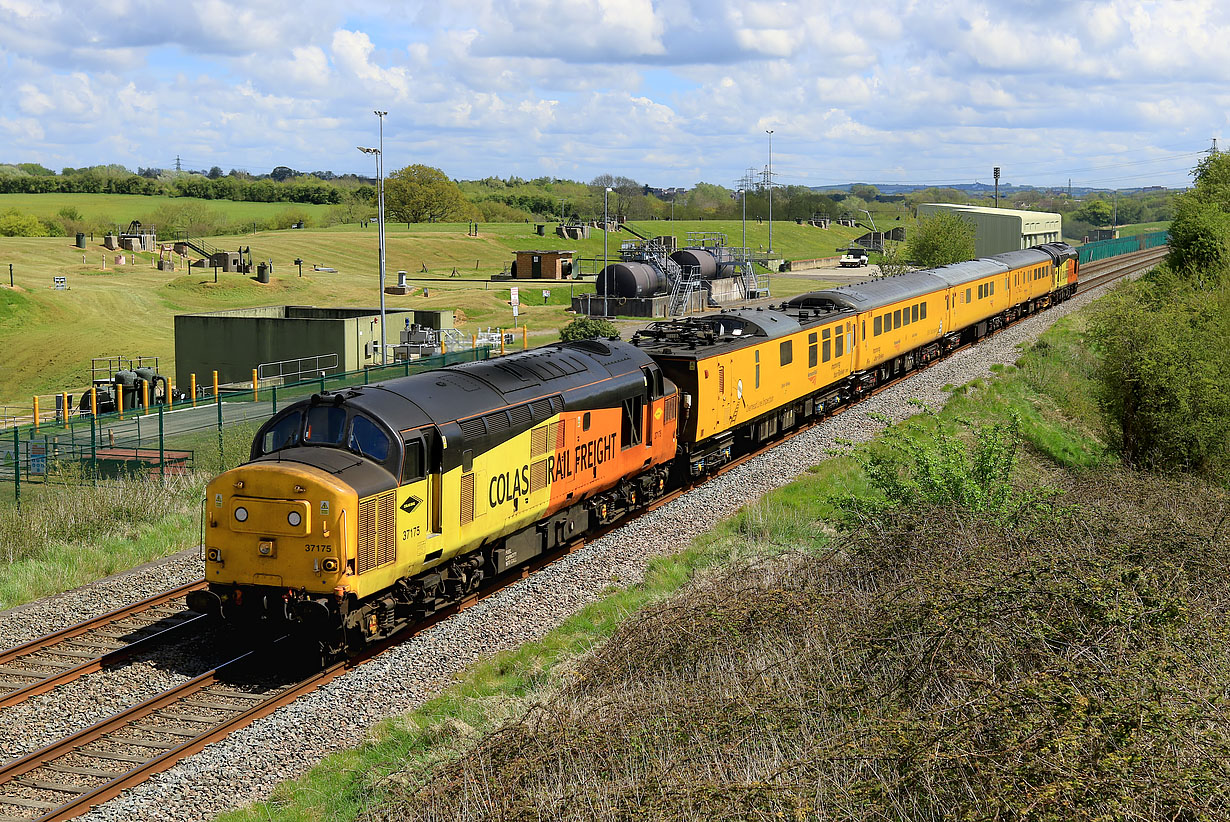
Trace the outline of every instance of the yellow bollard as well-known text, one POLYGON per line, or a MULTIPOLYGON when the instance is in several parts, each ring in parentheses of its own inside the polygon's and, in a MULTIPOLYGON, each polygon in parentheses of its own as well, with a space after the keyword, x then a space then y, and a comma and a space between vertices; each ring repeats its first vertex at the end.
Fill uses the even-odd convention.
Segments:
POLYGON ((220 402, 219 387, 218 377, 218 373, 215 369, 213 372, 213 394, 216 402, 220 402))
POLYGON ((500 356, 504 356, 506 352, 505 351, 505 336, 502 329, 503 328, 499 329, 500 341, 500 356))
POLYGON ((173 392, 171 391, 172 385, 171 387, 168 381, 164 386, 166 394, 164 397, 164 403, 168 405, 168 410, 173 410, 173 392))
POLYGON ((257 369, 252 369, 252 383, 253 401, 258 401, 258 390, 257 373, 257 369))
POLYGON ((192 406, 196 408, 197 402, 197 395, 196 376, 194 372, 190 376, 190 385, 192 406))
POLYGON ((98 413, 97 404, 97 391, 96 387, 90 387, 90 405, 92 417, 96 418, 98 413))
POLYGON ((68 392, 61 392, 62 401, 63 417, 62 421, 65 426, 68 422, 69 410, 68 392))
POLYGON ((33 395, 33 417, 34 431, 37 432, 39 427, 40 408, 39 403, 39 399, 37 395, 33 395))
POLYGON ((477 336, 476 334, 472 334, 472 349, 476 349, 477 345, 477 336))
POLYGON ((440 344, 440 354, 443 356, 447 354, 446 342, 442 336, 440 344))
POLYGON ((528 350, 528 327, 524 325, 522 326, 523 346, 523 350, 528 350))
POLYGON ((142 379, 142 394, 141 398, 144 414, 149 414, 149 403, 148 382, 142 379))
POLYGON ((115 384, 117 407, 118 414, 120 420, 123 420, 123 413, 124 409, 123 404, 123 389, 121 384, 115 384))

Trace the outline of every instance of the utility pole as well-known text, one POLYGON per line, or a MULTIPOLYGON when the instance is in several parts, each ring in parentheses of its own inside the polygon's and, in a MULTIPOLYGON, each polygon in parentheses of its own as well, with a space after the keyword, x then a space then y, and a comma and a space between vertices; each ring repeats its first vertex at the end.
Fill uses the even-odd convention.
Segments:
POLYGON ((773 252, 772 241, 772 188, 773 184, 772 161, 772 137, 774 130, 770 129, 765 131, 768 135, 768 165, 766 179, 767 184, 769 188, 768 195, 768 216, 769 222, 768 251, 771 258, 773 252))

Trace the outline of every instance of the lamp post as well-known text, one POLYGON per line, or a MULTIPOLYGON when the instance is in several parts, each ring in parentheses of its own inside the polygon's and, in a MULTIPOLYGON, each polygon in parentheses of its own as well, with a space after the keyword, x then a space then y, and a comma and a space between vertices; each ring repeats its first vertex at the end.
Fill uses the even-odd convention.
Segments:
POLYGON ((387 115, 387 111, 373 111, 380 120, 379 139, 379 148, 357 147, 362 153, 375 155, 376 159, 378 179, 378 232, 379 266, 380 319, 379 361, 381 365, 387 364, 385 347, 386 339, 386 315, 385 292, 386 268, 385 223, 383 177, 383 118, 387 115))
POLYGON ((608 186, 604 191, 604 219, 603 228, 604 250, 604 266, 603 273, 606 279, 606 287, 604 290, 604 316, 610 316, 609 307, 610 276, 608 260, 608 236, 609 232, 608 213, 608 195, 612 192, 612 188, 608 186))
POLYGON ((772 135, 775 131, 771 129, 765 131, 768 135, 768 170, 767 174, 768 196, 768 213, 769 225, 768 248, 769 255, 772 256, 772 189, 773 185, 772 162, 772 135))
POLYGON ((738 191, 741 197, 742 203, 742 243, 745 259, 747 256, 746 227, 746 190, 741 187, 738 191))

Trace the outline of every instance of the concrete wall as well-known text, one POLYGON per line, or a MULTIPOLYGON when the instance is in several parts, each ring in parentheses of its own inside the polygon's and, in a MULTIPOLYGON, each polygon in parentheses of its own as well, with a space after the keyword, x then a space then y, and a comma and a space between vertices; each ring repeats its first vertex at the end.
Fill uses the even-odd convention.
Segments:
MULTIPOLYGON (((220 383, 250 382, 252 370, 262 364, 327 354, 338 355, 337 370, 353 371, 375 363, 379 358, 365 345, 378 339, 379 314, 371 309, 320 309, 304 306, 274 306, 176 316, 174 320, 175 338, 176 386, 188 391, 191 374, 196 373, 198 386, 210 385, 213 370, 218 370, 220 383)), ((389 339, 396 339, 396 331, 413 312, 391 311, 386 313, 389 339)))
POLYGON ((1048 242, 1058 242, 1062 236, 1062 216, 1056 213, 977 207, 952 204, 919 204, 918 215, 920 219, 940 212, 957 213, 961 218, 975 227, 975 256, 982 257, 1017 250, 1048 242))

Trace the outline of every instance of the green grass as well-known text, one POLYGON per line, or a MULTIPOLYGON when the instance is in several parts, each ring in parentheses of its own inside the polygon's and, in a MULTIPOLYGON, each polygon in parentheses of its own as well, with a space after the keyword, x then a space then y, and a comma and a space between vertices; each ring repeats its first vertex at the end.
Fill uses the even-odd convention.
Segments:
MULTIPOLYGON (((612 634, 632 613, 679 590, 700 571, 756 555, 794 550, 815 553, 829 545, 842 501, 875 496, 857 458, 837 457, 822 461, 789 485, 766 494, 673 556, 653 560, 642 584, 613 590, 605 599, 590 605, 539 640, 471 667, 440 695, 404 717, 377 725, 364 745, 328 757, 305 776, 278 786, 270 800, 220 817, 226 822, 256 822, 260 820, 352 820, 381 799, 388 784, 381 781, 393 771, 416 771, 459 755, 480 736, 523 712, 525 704, 557 690, 568 676, 577 657, 612 634)), ((1014 412, 1023 418, 1022 434, 1038 460, 1028 472, 1051 463, 1083 469, 1109 463, 1109 458, 1093 431, 1098 427, 1088 378, 1089 356, 1082 353, 1080 316, 1074 314, 1045 334, 1037 346, 1024 354, 1019 367, 1002 369, 996 378, 960 388, 937 418, 919 414, 901 425, 904 436, 926 441, 934 437, 937 424, 949 431, 965 431, 959 420, 994 424, 1014 412)), ((886 447, 878 440, 858 447, 865 452, 886 447)))
POLYGON ((1121 226, 1119 228, 1119 235, 1123 237, 1168 230, 1170 226, 1170 221, 1159 221, 1121 226))
POLYGON ((47 220, 57 216, 61 209, 74 208, 86 222, 104 220, 124 228, 134 219, 145 221, 162 207, 172 205, 198 204, 225 216, 228 221, 257 220, 267 219, 288 210, 302 211, 311 216, 323 216, 334 206, 313 204, 248 202, 178 197, 111 194, 46 193, 42 194, 0 194, 0 213, 13 209, 47 220))
MULTIPOLYGON (((244 275, 217 274, 207 268, 157 272, 150 254, 136 254, 135 263, 118 268, 98 239, 84 251, 74 248, 71 238, 5 238, 0 245, 0 272, 13 262, 16 290, 0 289, 0 344, 6 352, 5 373, 0 386, 0 405, 30 406, 30 396, 88 387, 90 358, 98 356, 157 356, 162 373, 173 374, 174 314, 291 303, 324 306, 373 306, 378 304, 376 229, 342 225, 326 229, 270 231, 244 237, 217 237, 212 241, 226 250, 250 245, 254 260, 273 260, 274 276, 268 285, 244 275), (56 291, 51 288, 55 275, 68 277, 69 291, 56 291), (302 278, 292 261, 298 257, 305 264, 302 278), (338 269, 333 273, 312 270, 314 265, 338 269)), ((389 282, 396 282, 398 269, 407 271, 416 290, 411 296, 388 296, 389 308, 456 308, 458 326, 464 333, 513 324, 507 284, 487 282, 508 267, 516 249, 567 248, 590 260, 577 268, 591 271, 602 262, 602 232, 595 230, 590 239, 576 242, 535 235, 531 224, 481 224, 478 237, 468 237, 466 224, 389 224, 387 231, 387 266, 389 282)), ((592 290, 592 284, 536 280, 523 285, 519 324, 528 326, 532 346, 552 341, 568 320, 568 294, 592 290), (544 305, 539 294, 545 287, 553 292, 544 305)), ((851 229, 821 230, 789 222, 774 225, 774 246, 789 256, 820 257, 858 232, 851 229)), ((737 221, 678 221, 673 228, 682 239, 689 231, 725 231, 730 239, 739 236, 737 221)), ((774 274, 768 282, 781 297, 818 287, 818 279, 774 274)), ((767 242, 767 225, 748 226, 749 245, 767 242)), ((670 230, 670 222, 636 224, 648 236, 670 230)), ((619 231, 609 238, 610 259, 617 259, 619 242, 631 236, 619 231)), ((645 323, 641 319, 623 323, 626 335, 645 323)), ((105 195, 54 195, 79 199, 105 195)), ((7 195, 17 197, 49 197, 53 195, 7 195)))

